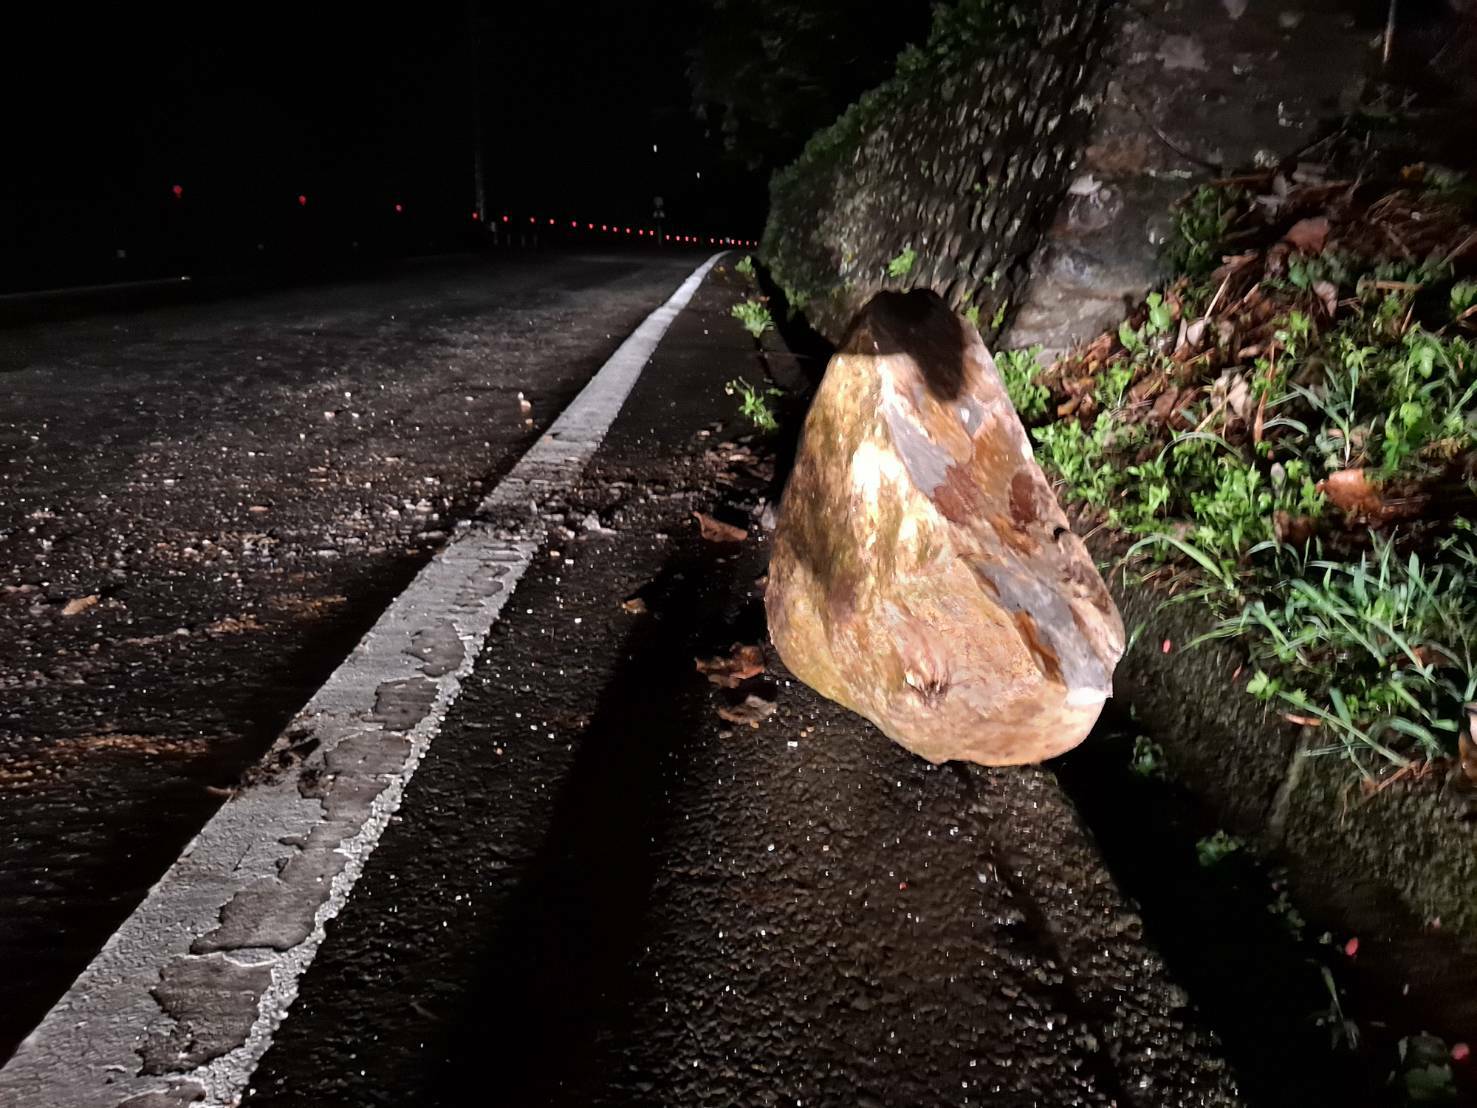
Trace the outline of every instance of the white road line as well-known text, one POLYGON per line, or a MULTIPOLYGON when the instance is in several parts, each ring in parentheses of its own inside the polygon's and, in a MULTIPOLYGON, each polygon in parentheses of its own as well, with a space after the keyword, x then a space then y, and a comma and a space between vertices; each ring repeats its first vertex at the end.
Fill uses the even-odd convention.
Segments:
POLYGON ((463 529, 409 584, 278 739, 249 784, 225 803, 0 1072, 0 1102, 10 1108, 155 1108, 186 1104, 223 1108, 236 1103, 297 993, 298 982, 323 941, 325 924, 339 913, 473 665, 489 629, 543 541, 545 527, 535 506, 578 480, 663 335, 722 254, 706 261, 628 337, 564 412, 481 504, 490 517, 463 529))

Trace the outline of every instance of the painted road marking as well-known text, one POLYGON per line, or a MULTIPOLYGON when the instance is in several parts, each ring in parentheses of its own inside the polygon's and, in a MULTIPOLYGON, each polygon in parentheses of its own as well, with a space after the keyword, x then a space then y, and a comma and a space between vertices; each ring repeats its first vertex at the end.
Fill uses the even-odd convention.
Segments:
POLYGON ((0 1101, 11 1108, 153 1108, 184 1103, 220 1108, 236 1103, 297 993, 298 983, 323 941, 325 924, 341 910, 476 659, 489 630, 546 536, 538 505, 579 478, 662 337, 721 255, 716 254, 702 265, 627 338, 558 419, 483 502, 480 513, 417 575, 285 730, 242 788, 224 804, 0 1072, 0 1101))

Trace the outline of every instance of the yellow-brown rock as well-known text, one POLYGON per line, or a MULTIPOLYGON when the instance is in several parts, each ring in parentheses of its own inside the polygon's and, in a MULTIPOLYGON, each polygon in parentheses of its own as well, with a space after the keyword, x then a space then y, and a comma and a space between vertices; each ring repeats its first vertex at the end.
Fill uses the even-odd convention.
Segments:
POLYGON ((866 717, 901 745, 934 763, 956 759, 991 765, 1035 762, 1061 753, 1082 741, 1099 715, 1125 642, 1122 622, 1082 541, 1074 535, 1037 463, 993 361, 977 333, 931 292, 880 293, 859 314, 830 364, 812 405, 779 515, 766 597, 770 634, 785 664, 804 683, 866 717))

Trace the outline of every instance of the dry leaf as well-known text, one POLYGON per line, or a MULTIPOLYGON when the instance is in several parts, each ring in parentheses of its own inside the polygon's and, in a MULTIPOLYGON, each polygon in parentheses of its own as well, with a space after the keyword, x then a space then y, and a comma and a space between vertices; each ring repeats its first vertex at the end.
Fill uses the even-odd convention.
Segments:
POLYGON ((1382 509, 1383 503, 1378 487, 1369 481, 1362 466, 1334 472, 1318 484, 1318 489, 1324 493, 1332 503, 1347 513, 1376 514, 1382 509))
POLYGON ((709 681, 726 688, 734 688, 744 681, 758 675, 764 671, 764 656, 762 648, 756 645, 733 644, 728 657, 719 657, 706 660, 696 658, 695 666, 698 671, 707 675, 709 681))
POLYGON ((1330 281, 1322 280, 1314 283, 1313 288, 1326 314, 1331 318, 1335 313, 1337 302, 1337 289, 1330 281))
POLYGON ((1459 765, 1466 778, 1473 783, 1477 783, 1477 745, 1471 737, 1472 730, 1477 727, 1477 704, 1469 704, 1465 706, 1468 716, 1468 726, 1459 733, 1459 765))
POLYGON ((744 529, 725 523, 701 512, 693 512, 694 516, 698 521, 702 538, 708 541, 717 542, 735 543, 744 541, 749 533, 744 529))
POLYGON ((61 614, 65 617, 73 617, 82 613, 99 603, 99 597, 94 594, 71 599, 62 609, 61 614))
POLYGON ((1284 241, 1303 253, 1309 255, 1316 255, 1322 253, 1328 237, 1330 227, 1328 217, 1320 216, 1300 220, 1291 227, 1284 236, 1284 241))
POLYGON ((1244 376, 1238 374, 1233 378, 1227 391, 1226 402, 1232 413, 1238 418, 1244 420, 1248 417, 1251 395, 1249 385, 1244 376))
POLYGON ((636 614, 643 614, 647 612, 648 608, 644 599, 639 596, 634 596, 623 601, 622 604, 623 609, 629 613, 636 614))
POLYGON ((728 722, 738 724, 746 724, 752 728, 757 729, 762 721, 774 713, 777 706, 772 702, 751 694, 740 704, 732 706, 723 705, 718 708, 719 717, 728 722))
POLYGON ((1301 546, 1313 537, 1317 530, 1316 523, 1310 516, 1304 515, 1293 516, 1285 510, 1278 510, 1274 515, 1274 529, 1277 541, 1301 546))

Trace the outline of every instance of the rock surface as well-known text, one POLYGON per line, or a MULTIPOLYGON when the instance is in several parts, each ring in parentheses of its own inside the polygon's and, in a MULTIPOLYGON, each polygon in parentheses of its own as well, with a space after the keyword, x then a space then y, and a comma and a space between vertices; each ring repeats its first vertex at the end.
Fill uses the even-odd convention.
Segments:
POLYGON ((765 599, 772 638, 787 667, 806 684, 868 718, 899 744, 934 763, 958 759, 991 765, 1033 762, 1062 753, 1084 739, 1111 691, 1111 673, 1124 648, 1123 624, 1082 541, 1072 533, 1038 465, 991 358, 979 337, 932 292, 879 293, 857 317, 829 367, 808 415, 795 465, 781 507, 765 599))

